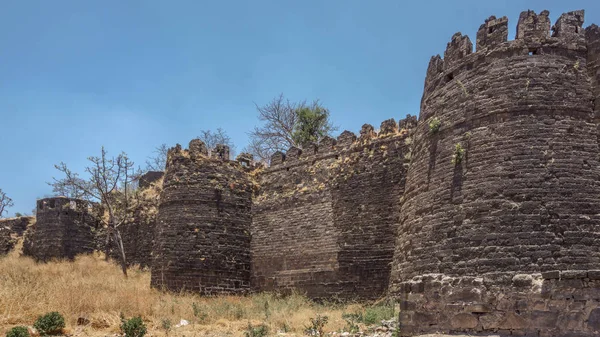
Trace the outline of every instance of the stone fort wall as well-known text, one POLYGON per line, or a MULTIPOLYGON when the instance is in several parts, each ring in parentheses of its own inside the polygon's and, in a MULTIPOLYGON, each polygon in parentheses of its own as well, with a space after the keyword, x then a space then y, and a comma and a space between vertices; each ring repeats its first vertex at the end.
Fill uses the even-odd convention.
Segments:
POLYGON ((79 254, 92 253, 96 247, 95 231, 98 227, 98 221, 91 211, 92 206, 88 201, 63 197, 55 197, 37 200, 36 217, 36 222, 26 230, 23 247, 24 255, 30 256, 39 261, 47 261, 53 259, 72 259, 79 254))
POLYGON ((250 235, 252 192, 253 186, 247 173, 240 163, 229 161, 227 155, 217 152, 210 156, 206 147, 200 140, 192 140, 187 151, 178 146, 169 151, 159 207, 152 268, 151 282, 154 287, 177 291, 184 290, 195 291, 203 294, 244 293, 250 290, 250 235))
POLYGON ((7 254, 11 250, 12 250, 16 243, 19 238, 22 237, 27 227, 35 222, 35 218, 28 216, 22 216, 24 217, 4 218, 0 219, 0 256, 7 254))
POLYGON ((399 215, 398 203, 404 188, 405 173, 410 157, 411 130, 416 124, 416 117, 400 121, 401 128, 393 119, 383 122, 378 134, 371 125, 364 125, 359 137, 348 131, 343 132, 337 139, 326 138, 317 145, 308 146, 303 149, 291 148, 286 154, 276 153, 271 160, 271 166, 257 176, 259 188, 252 207, 252 285, 255 290, 281 291, 298 289, 313 298, 379 298, 387 289, 399 215))
MULTIPOLYGON (((338 137, 273 155, 269 168, 256 167, 246 155, 231 162, 227 147, 221 145, 211 153, 200 140, 192 140, 187 151, 178 146, 170 150, 158 210, 151 251, 133 247, 145 260, 152 259, 152 286, 172 290, 189 290, 207 294, 299 289, 312 298, 371 299, 387 294, 400 299, 400 333, 407 336, 425 333, 497 333, 501 335, 554 336, 559 335, 600 336, 600 130, 600 27, 593 25, 583 29, 584 11, 562 14, 551 29, 549 13, 526 11, 519 16, 515 40, 508 41, 508 18, 489 17, 477 32, 476 50, 469 38, 457 32, 448 44, 443 57, 432 57, 427 71, 419 118, 384 121, 377 133, 371 125, 364 125, 358 137, 347 130, 338 137)), ((91 249, 85 206, 63 197, 39 200, 36 229, 25 241, 24 251, 40 260, 72 256, 91 249)), ((134 227, 131 236, 140 235, 144 229, 134 227)))
POLYGON ((508 19, 491 17, 479 28, 475 53, 469 37, 456 33, 442 57, 432 57, 427 72, 419 122, 415 134, 413 159, 407 174, 405 192, 401 203, 400 224, 389 291, 402 299, 401 334, 444 332, 500 332, 504 334, 556 336, 571 332, 587 336, 598 335, 599 296, 600 290, 595 270, 600 269, 600 218, 598 210, 600 199, 597 116, 598 102, 598 26, 583 29, 583 10, 563 14, 554 25, 552 35, 547 10, 537 14, 529 10, 520 15, 515 41, 508 41, 508 19), (441 124, 437 132, 428 126, 435 121, 441 124), (454 160, 458 151, 461 160, 454 160))

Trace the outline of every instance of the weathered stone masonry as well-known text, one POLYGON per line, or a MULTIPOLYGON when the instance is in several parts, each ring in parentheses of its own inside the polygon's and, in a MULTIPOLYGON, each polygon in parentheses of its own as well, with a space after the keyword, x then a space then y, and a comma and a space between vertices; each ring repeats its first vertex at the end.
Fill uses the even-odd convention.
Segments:
POLYGON ((388 284, 399 213, 398 201, 403 191, 405 171, 410 158, 410 132, 416 124, 416 118, 411 117, 398 124, 393 120, 384 121, 378 134, 370 125, 364 125, 359 138, 346 130, 338 139, 326 138, 319 144, 275 154, 268 169, 255 168, 247 156, 241 156, 234 162, 217 150, 211 156, 200 140, 191 141, 189 151, 176 147, 170 151, 160 204, 152 274, 152 285, 175 290, 186 289, 210 294, 269 290, 286 291, 297 289, 314 298, 376 298, 385 294, 388 284))
POLYGON ((25 235, 23 253, 40 261, 63 258, 72 259, 79 254, 92 253, 96 247, 94 231, 99 228, 97 218, 92 215, 91 209, 92 205, 87 201, 62 197, 56 197, 37 200, 36 220, 35 224, 29 227, 25 235))
POLYGON ((453 36, 442 59, 438 56, 432 58, 427 72, 419 122, 415 134, 413 160, 407 173, 405 193, 402 200, 400 224, 391 280, 391 292, 402 298, 401 333, 405 335, 435 332, 498 332, 504 335, 558 336, 570 333, 580 336, 599 336, 600 286, 597 279, 600 266, 600 176, 597 121, 594 111, 598 100, 598 26, 583 29, 583 10, 564 14, 555 23, 552 35, 547 10, 539 14, 530 11, 520 14, 515 41, 507 41, 507 18, 489 18, 477 33, 477 51, 473 54, 470 39, 458 33, 453 36), (465 150, 461 160, 453 164, 457 143, 465 150), (442 122, 439 131, 433 132, 428 125, 433 119, 442 122))
POLYGON ((239 163, 229 161, 220 157, 209 157, 206 147, 200 140, 193 140, 189 146, 189 150, 183 150, 178 146, 169 151, 167 164, 160 201, 151 280, 153 286, 177 291, 182 290, 196 291, 203 294, 244 293, 250 289, 250 237, 252 184, 248 175, 239 163))
POLYGON ((25 217, 6 218, 0 219, 0 256, 1 256, 9 252, 15 245, 18 239, 18 238, 22 237, 27 227, 35 221, 35 217, 23 216, 25 217))
MULTIPOLYGON (((258 176, 260 188, 252 208, 252 283, 255 290, 272 290, 299 289, 312 298, 326 297, 351 298, 378 298, 386 293, 399 213, 398 201, 403 191, 406 165, 409 161, 410 128, 399 129, 394 119, 383 122, 378 135, 370 125, 364 125, 359 138, 347 131, 341 134, 337 140, 326 138, 317 146, 308 147, 303 150, 292 148, 285 154, 275 154, 270 167, 258 176)), ((416 124, 416 117, 400 123, 409 127, 416 124)))
POLYGON ((401 300, 400 333, 407 336, 424 333, 497 333, 501 335, 552 336, 600 336, 600 157, 598 125, 600 108, 600 29, 595 24, 583 29, 583 10, 562 14, 552 29, 548 12, 523 12, 519 17, 515 41, 508 41, 508 18, 491 17, 478 29, 475 53, 469 37, 455 33, 443 56, 432 57, 427 71, 419 121, 410 118, 399 123, 384 121, 378 134, 366 124, 358 137, 346 130, 335 140, 328 137, 318 144, 274 154, 269 168, 255 169, 248 158, 230 162, 223 147, 211 157, 202 142, 192 141, 189 151, 178 147, 170 151, 160 207, 152 279, 153 285, 211 293, 300 289, 311 297, 374 298, 387 293, 401 300))

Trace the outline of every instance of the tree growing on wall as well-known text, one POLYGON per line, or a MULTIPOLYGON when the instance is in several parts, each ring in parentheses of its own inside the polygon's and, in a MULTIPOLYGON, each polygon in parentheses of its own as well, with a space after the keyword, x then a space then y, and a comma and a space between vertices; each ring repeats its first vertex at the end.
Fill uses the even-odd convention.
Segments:
POLYGON ((279 151, 283 152, 293 146, 301 149, 303 145, 313 142, 317 142, 337 129, 330 121, 330 112, 317 99, 310 104, 305 101, 297 102, 291 102, 281 94, 263 106, 255 105, 261 125, 256 127, 249 133, 250 141, 245 151, 253 154, 255 158, 267 162, 274 152, 279 151))
POLYGON ((76 191, 81 192, 84 199, 101 203, 105 212, 101 219, 107 230, 106 237, 106 259, 109 255, 110 241, 114 242, 119 252, 122 271, 127 277, 127 261, 119 228, 131 215, 130 203, 132 202, 131 193, 131 184, 136 178, 138 174, 134 169, 134 164, 124 152, 115 157, 108 156, 107 152, 102 146, 100 156, 88 157, 89 165, 84 168, 87 178, 81 178, 78 173, 71 171, 66 164, 62 162, 54 167, 59 171, 63 173, 64 177, 60 179, 53 178, 53 182, 49 183, 56 190, 66 189, 68 191, 76 191))
POLYGON ((3 217, 4 213, 8 213, 7 209, 14 206, 12 199, 7 196, 7 194, 0 189, 0 218, 3 217))

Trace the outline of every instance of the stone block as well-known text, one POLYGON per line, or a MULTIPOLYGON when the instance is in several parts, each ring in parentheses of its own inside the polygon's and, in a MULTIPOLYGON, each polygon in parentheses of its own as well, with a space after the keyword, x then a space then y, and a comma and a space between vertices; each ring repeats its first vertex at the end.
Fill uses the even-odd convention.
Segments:
POLYGON ((593 331, 600 331, 600 308, 596 308, 591 311, 589 316, 587 320, 587 326, 593 331))
POLYGON ((476 328, 479 322, 476 316, 471 314, 466 313, 463 313, 453 316, 450 323, 452 328, 457 330, 462 329, 472 329, 476 328))
POLYGON ((552 328, 556 327, 557 323, 558 316, 558 312, 546 311, 533 311, 530 316, 531 326, 537 328, 552 328))
POLYGON ((480 303, 476 304, 472 304, 468 305, 465 309, 466 312, 475 313, 488 313, 492 311, 492 310, 488 304, 480 303))
POLYGON ((528 327, 527 321, 520 315, 513 312, 508 312, 503 318, 498 325, 499 329, 516 330, 522 330, 528 327))
POLYGON ((482 315, 479 317, 479 321, 480 321, 483 329, 486 330, 493 330, 498 329, 500 325, 504 318, 504 316, 502 312, 495 311, 497 312, 493 312, 482 315))
POLYGON ((541 274, 543 279, 549 280, 550 279, 559 279, 560 277, 560 271, 554 270, 553 271, 549 271, 543 272, 541 274))
POLYGON ((588 274, 588 270, 566 270, 561 273, 561 279, 582 279, 587 278, 588 274))
POLYGON ((454 289, 450 295, 449 293, 448 299, 451 301, 475 302, 481 302, 481 290, 477 288, 466 287, 464 288, 454 289))
POLYGON ((513 277, 512 281, 514 286, 517 287, 530 287, 533 283, 533 279, 532 275, 526 274, 518 274, 513 277))
POLYGON ((588 278, 590 278, 592 280, 600 280, 600 270, 589 270, 588 273, 588 278))

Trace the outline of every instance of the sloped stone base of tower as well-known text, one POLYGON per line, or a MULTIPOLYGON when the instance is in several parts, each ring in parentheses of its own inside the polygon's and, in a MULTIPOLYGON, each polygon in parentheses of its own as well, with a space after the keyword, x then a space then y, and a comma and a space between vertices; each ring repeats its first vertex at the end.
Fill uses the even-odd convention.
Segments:
POLYGON ((547 272, 540 274, 521 274, 503 273, 486 275, 481 277, 451 277, 440 274, 431 274, 415 277, 410 281, 399 284, 398 289, 401 307, 399 318, 401 336, 410 336, 435 333, 454 334, 459 333, 485 335, 516 336, 600 336, 600 270, 580 271, 547 272))

